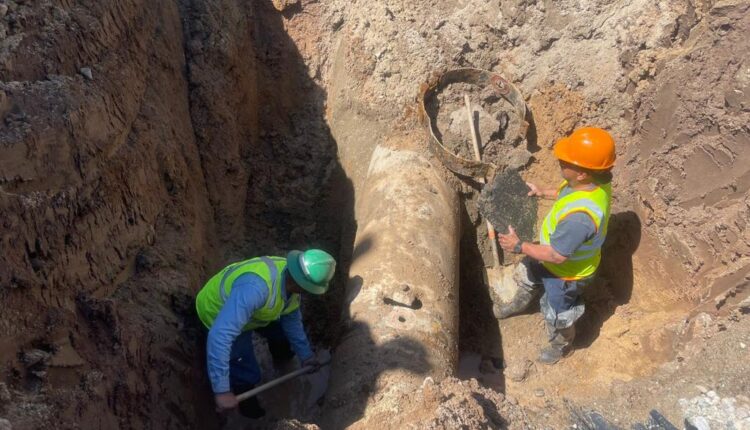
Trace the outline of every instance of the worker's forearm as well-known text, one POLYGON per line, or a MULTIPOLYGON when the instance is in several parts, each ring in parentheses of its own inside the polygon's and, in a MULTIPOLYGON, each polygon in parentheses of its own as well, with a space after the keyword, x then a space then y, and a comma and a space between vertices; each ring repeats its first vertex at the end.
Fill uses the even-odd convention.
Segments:
POLYGON ((548 262, 556 264, 560 264, 566 260, 566 258, 555 251, 551 246, 524 242, 521 249, 522 253, 536 260, 544 262, 548 262))
POLYGON ((242 332, 243 328, 251 318, 252 314, 264 304, 268 297, 268 290, 263 279, 254 274, 243 274, 234 281, 231 293, 215 320, 209 332, 207 343, 207 364, 208 374, 214 393, 224 393, 230 391, 230 360, 232 348, 237 338, 242 332))
POLYGON ((232 327, 227 327, 214 325, 209 332, 207 346, 207 364, 208 374, 214 393, 225 393, 230 391, 230 382, 229 378, 230 368, 230 356, 232 345, 237 336, 240 332, 232 327))

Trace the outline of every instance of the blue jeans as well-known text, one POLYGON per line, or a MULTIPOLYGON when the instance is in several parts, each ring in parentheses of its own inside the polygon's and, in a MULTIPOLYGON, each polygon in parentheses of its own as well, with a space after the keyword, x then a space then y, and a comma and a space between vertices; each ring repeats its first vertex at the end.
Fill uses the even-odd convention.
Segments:
POLYGON ((247 390, 261 381, 261 371, 254 353, 252 335, 254 331, 267 339, 271 354, 275 362, 282 362, 291 359, 294 355, 279 322, 274 322, 265 327, 259 328, 255 330, 242 332, 236 339, 232 347, 230 357, 230 385, 233 392, 238 393, 247 390))
POLYGON ((524 277, 519 273, 516 279, 520 287, 536 293, 543 287, 544 292, 541 304, 545 317, 550 324, 566 326, 572 324, 578 318, 569 318, 565 323, 557 320, 566 313, 573 310, 577 306, 583 306, 580 298, 583 289, 588 283, 591 278, 579 280, 564 280, 552 274, 539 262, 530 258, 525 258, 520 264, 525 270, 518 268, 518 272, 526 272, 524 277), (553 314, 555 318, 547 318, 547 313, 553 314), (553 312, 545 312, 545 307, 553 312))
POLYGON ((539 262, 530 258, 526 257, 519 264, 514 275, 516 281, 519 286, 529 292, 529 298, 534 297, 542 288, 544 292, 540 300, 540 308, 545 320, 550 343, 560 347, 567 347, 572 341, 575 335, 575 322, 581 317, 585 310, 585 306, 581 297, 584 287, 591 281, 592 277, 580 280, 564 280, 553 275, 539 262))

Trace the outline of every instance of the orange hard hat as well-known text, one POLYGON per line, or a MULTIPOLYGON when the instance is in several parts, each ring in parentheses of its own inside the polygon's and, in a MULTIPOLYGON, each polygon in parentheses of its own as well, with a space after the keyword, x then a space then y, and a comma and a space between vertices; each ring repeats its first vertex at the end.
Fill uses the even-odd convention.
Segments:
POLYGON ((615 159, 615 147, 614 140, 608 132, 602 129, 593 127, 585 127, 576 130, 568 137, 558 140, 554 147, 554 154, 558 159, 587 169, 596 170, 605 170, 610 168, 614 165, 615 159))

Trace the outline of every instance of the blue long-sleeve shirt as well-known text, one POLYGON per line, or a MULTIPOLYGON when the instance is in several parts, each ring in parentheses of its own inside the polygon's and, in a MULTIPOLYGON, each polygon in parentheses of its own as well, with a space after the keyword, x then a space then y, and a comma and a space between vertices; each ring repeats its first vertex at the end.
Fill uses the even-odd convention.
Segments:
MULTIPOLYGON (((268 298, 268 288, 264 280, 257 275, 249 273, 240 276, 234 281, 231 292, 209 331, 207 345, 207 361, 208 373, 214 393, 224 393, 230 391, 229 373, 230 369, 230 356, 233 343, 244 327, 249 321, 253 313, 264 305, 268 298)), ((281 327, 292 349, 301 361, 311 358, 313 354, 302 324, 301 311, 298 309, 291 313, 280 317, 281 327)), ((282 281, 281 288, 285 303, 289 298, 285 290, 286 270, 280 274, 282 281)))

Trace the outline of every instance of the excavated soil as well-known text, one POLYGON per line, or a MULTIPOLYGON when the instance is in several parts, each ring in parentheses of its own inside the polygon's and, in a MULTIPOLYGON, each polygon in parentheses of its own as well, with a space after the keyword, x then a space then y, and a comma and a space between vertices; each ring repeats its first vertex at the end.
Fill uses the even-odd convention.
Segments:
MULTIPOLYGON (((340 272, 328 297, 306 302, 303 311, 313 344, 336 351, 342 297, 358 215, 354 206, 375 144, 389 133, 412 132, 426 153, 414 100, 420 85, 434 73, 454 67, 475 67, 499 72, 525 93, 532 120, 527 143, 533 157, 520 174, 527 181, 554 187, 560 180, 550 145, 578 126, 595 125, 610 129, 618 144, 613 218, 598 281, 587 293, 587 307, 574 353, 553 368, 533 362, 545 339, 540 315, 534 312, 497 323, 481 275, 490 251, 475 204, 479 187, 440 171, 463 198, 460 288, 461 379, 429 380, 398 404, 381 405, 370 397, 370 414, 340 418, 356 428, 563 428, 594 410, 618 428, 645 421, 654 408, 676 425, 743 426, 747 424, 750 256, 750 64, 750 2, 743 0, 507 0, 390 0, 386 2, 291 0, 54 1, 0 0, 0 424, 0 428, 219 428, 202 359, 202 329, 193 316, 193 298, 203 281, 229 262, 259 254, 278 254, 295 247, 319 246, 338 256, 340 272)), ((281 408, 259 426, 313 429, 321 416, 281 408)), ((500 127, 481 133, 489 147, 502 145, 503 118, 476 102, 500 127)), ((539 202, 539 218, 550 202, 539 202)))

